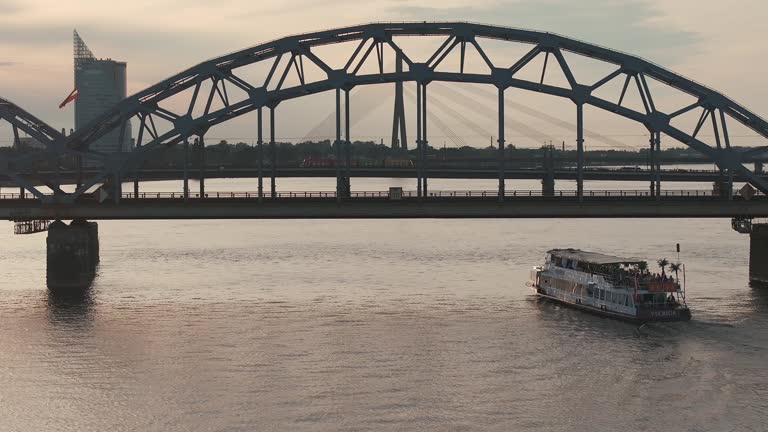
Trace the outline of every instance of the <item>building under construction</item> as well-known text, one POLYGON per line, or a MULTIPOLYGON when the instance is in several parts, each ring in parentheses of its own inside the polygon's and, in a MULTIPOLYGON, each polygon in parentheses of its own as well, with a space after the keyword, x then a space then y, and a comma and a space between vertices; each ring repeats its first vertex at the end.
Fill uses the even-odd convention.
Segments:
MULTIPOLYGON (((109 59, 97 59, 76 31, 74 31, 74 77, 77 94, 75 101, 75 128, 80 129, 106 110, 112 107, 126 97, 126 76, 127 64, 109 59)), ((96 152, 109 153, 120 151, 130 151, 132 147, 131 122, 126 122, 124 128, 117 128, 93 143, 90 148, 96 152)))

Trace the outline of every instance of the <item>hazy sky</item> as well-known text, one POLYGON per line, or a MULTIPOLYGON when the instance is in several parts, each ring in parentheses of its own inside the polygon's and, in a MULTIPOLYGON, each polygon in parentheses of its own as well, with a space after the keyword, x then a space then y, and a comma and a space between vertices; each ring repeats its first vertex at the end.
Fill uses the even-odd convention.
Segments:
MULTIPOLYGON (((768 16, 768 2, 753 0, 723 2, 688 0, 588 0, 502 1, 462 0, 382 1, 318 0, 255 2, 248 0, 136 0, 115 2, 99 0, 0 0, 0 95, 13 100, 56 127, 72 127, 72 107, 60 111, 57 106, 73 87, 72 29, 76 27, 97 57, 108 57, 128 62, 129 94, 203 60, 289 34, 374 21, 423 20, 465 20, 556 32, 644 57, 723 92, 764 117, 768 116, 768 88, 763 81, 768 72, 765 21, 768 16)), ((281 136, 303 136, 330 112, 330 102, 327 109, 308 114, 304 122, 282 120, 281 136)), ((357 131, 360 136, 385 136, 391 126, 390 107, 381 109, 378 118, 361 123, 357 131)), ((569 120, 568 101, 548 100, 536 103, 538 109, 569 120)), ((216 129, 221 136, 250 137, 253 129, 244 122, 236 122, 216 129)), ((589 127, 618 136, 625 132, 625 123, 608 121, 589 127)), ((533 119, 525 120, 540 130, 550 126, 533 119)), ((551 135, 556 139, 568 134, 558 130, 551 135)))

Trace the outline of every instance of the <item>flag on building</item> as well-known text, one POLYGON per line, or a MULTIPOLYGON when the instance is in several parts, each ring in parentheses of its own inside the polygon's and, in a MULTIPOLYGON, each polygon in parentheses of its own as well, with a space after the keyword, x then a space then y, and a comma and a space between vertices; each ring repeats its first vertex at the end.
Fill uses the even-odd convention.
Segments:
POLYGON ((78 90, 76 87, 63 102, 59 105, 59 109, 63 108, 65 106, 69 103, 78 98, 78 90))

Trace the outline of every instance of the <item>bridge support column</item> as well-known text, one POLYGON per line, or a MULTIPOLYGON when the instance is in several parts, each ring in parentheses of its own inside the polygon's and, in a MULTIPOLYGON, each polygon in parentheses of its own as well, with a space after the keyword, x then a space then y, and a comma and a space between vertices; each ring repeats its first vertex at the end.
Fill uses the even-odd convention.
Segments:
MULTIPOLYGON (((21 145, 19 133, 17 126, 13 125, 12 124, 13 140, 13 147, 18 153, 21 149, 21 145)), ((20 186, 19 191, 20 198, 23 199, 25 198, 25 188, 22 186, 20 186)))
POLYGON ((113 203, 118 205, 122 196, 122 181, 119 170, 116 170, 113 176, 113 182, 114 184, 112 188, 113 190, 113 203))
POLYGON ((257 130, 258 161, 258 199, 259 203, 263 203, 263 124, 262 109, 260 106, 257 111, 257 119, 258 123, 257 130))
POLYGON ((188 138, 185 138, 183 148, 184 155, 183 160, 183 193, 184 201, 187 202, 189 198, 189 167, 188 169, 189 161, 189 143, 188 138))
POLYGON ((650 146, 649 158, 650 178, 650 195, 660 200, 661 194, 661 166, 659 161, 659 157, 661 153, 660 145, 661 139, 661 133, 656 131, 651 131, 649 140, 650 146))
POLYGON ((768 224, 753 224, 750 236, 750 263, 749 265, 750 279, 757 282, 768 283, 768 224))
POLYGON ((81 187, 83 183, 82 166, 82 157, 83 156, 79 155, 76 157, 77 171, 76 175, 77 177, 76 182, 76 186, 75 190, 77 190, 81 187))
MULTIPOLYGON (((134 199, 139 199, 139 195, 140 191, 139 186, 139 180, 140 170, 137 168, 134 174, 133 195, 134 199)), ((79 185, 78 188, 79 190, 79 185)))
POLYGON ((95 276, 95 269, 99 261, 99 248, 98 225, 94 222, 88 222, 84 220, 73 220, 69 226, 61 221, 56 221, 50 225, 47 236, 47 262, 46 277, 49 290, 54 291, 81 291, 87 289, 91 284, 95 276))
POLYGON ((656 184, 655 185, 656 195, 660 200, 661 194, 661 166, 660 162, 661 150, 660 146, 661 144, 661 133, 656 131, 654 135, 655 149, 655 156, 656 164, 654 172, 656 184))
POLYGON ((547 173, 542 180, 542 196, 549 197, 555 197, 555 179, 553 174, 547 173))
POLYGON ((428 196, 428 145, 427 120, 427 86, 425 82, 422 86, 423 97, 422 95, 422 125, 423 129, 422 142, 422 161, 423 165, 422 174, 422 190, 424 197, 428 196))
POLYGON ((345 88, 345 141, 344 145, 345 149, 345 192, 347 197, 351 197, 351 137, 350 114, 350 90, 345 88))
POLYGON ((546 148, 545 154, 544 165, 545 174, 542 180, 542 196, 549 197, 553 197, 555 194, 555 185, 554 162, 554 149, 551 145, 546 148))
POLYGON ((343 154, 342 147, 347 147, 347 143, 349 139, 349 90, 345 91, 344 117, 345 121, 345 133, 346 139, 342 142, 341 135, 341 88, 336 88, 336 140, 333 144, 336 156, 336 202, 340 202, 344 198, 349 198, 350 194, 349 175, 349 167, 347 166, 342 169, 342 164, 348 165, 349 161, 343 162, 350 157, 347 155, 346 159, 343 154))
POLYGON ((498 150, 498 174, 499 178, 498 189, 498 199, 500 202, 504 201, 505 193, 505 127, 504 123, 505 117, 504 107, 505 109, 504 96, 505 88, 501 87, 498 87, 498 150))
POLYGON ((649 140, 650 147, 649 148, 649 161, 650 189, 650 193, 651 197, 657 197, 656 188, 656 178, 655 173, 656 169, 655 156, 655 133, 651 132, 649 140))
MULTIPOLYGON (((137 166, 134 175, 134 182, 133 189, 134 199, 139 199, 139 194, 140 190, 139 188, 140 176, 141 168, 137 166)), ((141 133, 136 142, 136 150, 140 150, 141 146, 141 133)), ((78 189, 81 187, 79 186, 76 188, 78 189)), ((81 161, 80 164, 81 167, 81 161)))
MULTIPOLYGON (((122 181, 121 168, 115 169, 114 178, 115 183, 114 190, 114 203, 118 205, 122 197, 122 181)), ((121 154, 124 150, 125 145, 126 127, 126 123, 122 123, 119 130, 118 145, 117 153, 121 154)))
POLYGON ((334 141, 333 146, 335 157, 336 185, 336 198, 337 202, 341 202, 341 153, 340 149, 341 135, 341 103, 340 88, 336 88, 335 93, 335 102, 336 106, 335 115, 336 137, 334 141))
POLYGON ((725 170, 720 169, 718 178, 713 184, 713 190, 712 192, 714 196, 717 196, 725 200, 731 200, 733 197, 733 177, 730 172, 726 175, 725 170))
POLYGON ((761 176, 764 172, 764 166, 763 162, 755 162, 754 165, 754 170, 755 174, 761 174, 761 176))
POLYGON ((583 116, 583 103, 577 103, 577 178, 577 195, 579 200, 582 201, 584 193, 584 135, 583 126, 584 121, 583 116))
POLYGON ((205 151, 205 147, 204 134, 199 135, 199 195, 201 199, 205 197, 205 172, 206 164, 205 151))
POLYGON ((416 83, 417 88, 416 91, 417 95, 416 99, 417 105, 416 109, 417 137, 416 141, 417 149, 417 164, 416 168, 417 180, 417 196, 420 200, 423 197, 422 184, 423 154, 422 149, 422 102, 421 82, 416 83))
POLYGON ((727 186, 728 184, 727 193, 727 198, 728 200, 732 200, 734 195, 734 179, 733 170, 729 168, 728 173, 727 186))
POLYGON ((276 166, 277 160, 275 138, 275 107, 270 107, 270 150, 271 166, 270 191, 271 193, 270 198, 276 198, 276 166))

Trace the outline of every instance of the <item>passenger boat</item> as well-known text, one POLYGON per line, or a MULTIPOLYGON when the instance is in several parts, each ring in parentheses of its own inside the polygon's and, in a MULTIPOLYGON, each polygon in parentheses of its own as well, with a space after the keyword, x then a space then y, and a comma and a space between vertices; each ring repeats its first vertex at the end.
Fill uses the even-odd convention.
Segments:
POLYGON ((666 274, 663 265, 660 274, 651 272, 646 261, 633 258, 624 258, 574 249, 554 249, 547 252, 546 263, 542 266, 534 267, 531 273, 531 285, 538 296, 601 315, 637 322, 683 321, 691 319, 691 313, 685 301, 685 295, 678 278, 666 274))

